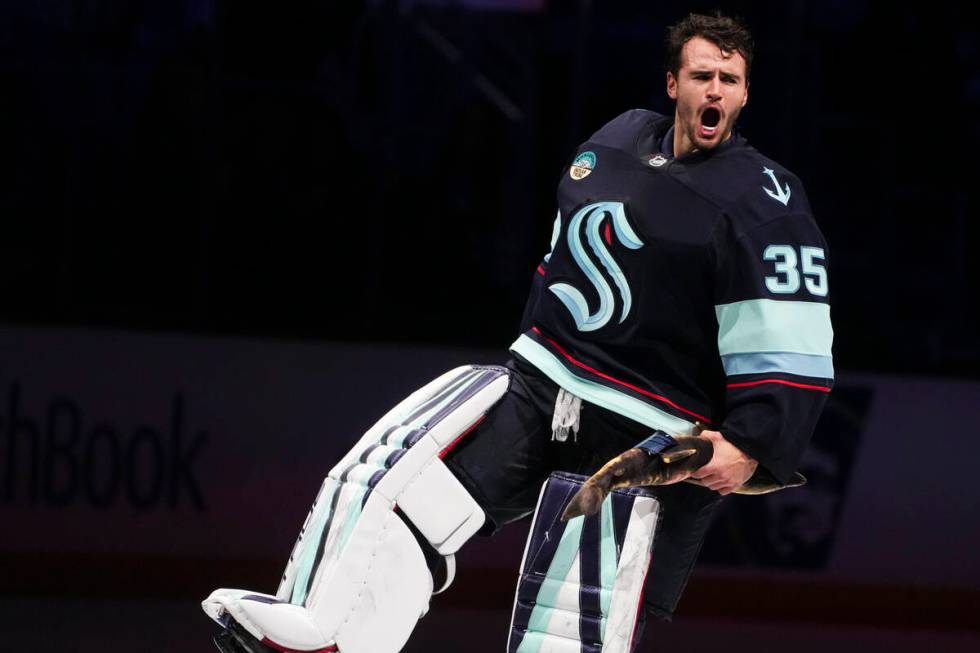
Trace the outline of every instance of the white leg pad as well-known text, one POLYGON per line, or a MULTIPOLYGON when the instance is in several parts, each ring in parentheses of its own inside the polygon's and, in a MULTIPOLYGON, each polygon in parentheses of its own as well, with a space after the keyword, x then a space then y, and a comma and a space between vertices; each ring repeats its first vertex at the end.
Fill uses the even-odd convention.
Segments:
POLYGON ((226 625, 226 619, 231 618, 243 627, 258 640, 266 643, 270 641, 265 634, 269 632, 276 633, 276 644, 282 648, 305 651, 328 651, 332 649, 328 646, 324 646, 324 637, 311 618, 307 610, 301 606, 279 602, 275 597, 246 590, 220 589, 213 592, 202 604, 206 613, 221 624, 226 625))
POLYGON ((403 519, 407 519, 442 556, 450 556, 483 525, 485 517, 481 508, 442 462, 440 456, 470 431, 505 393, 510 382, 506 368, 465 365, 447 373, 416 392, 385 415, 329 473, 304 524, 275 597, 239 590, 217 590, 202 603, 206 613, 224 626, 232 618, 257 639, 279 649, 349 653, 395 653, 402 649, 417 621, 427 611, 434 584, 418 541, 403 519))
POLYGON ((529 535, 516 594, 508 653, 629 653, 633 648, 635 631, 660 513, 660 502, 641 488, 617 489, 606 498, 599 513, 590 517, 580 516, 563 523, 560 518, 570 500, 586 481, 586 477, 557 471, 551 475, 543 487, 529 535))

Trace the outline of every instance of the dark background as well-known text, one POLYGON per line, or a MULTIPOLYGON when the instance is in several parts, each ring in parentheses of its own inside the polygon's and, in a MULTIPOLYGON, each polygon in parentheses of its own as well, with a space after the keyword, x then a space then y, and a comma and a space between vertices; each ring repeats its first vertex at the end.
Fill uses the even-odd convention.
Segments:
MULTIPOLYGON (((744 17, 758 41, 749 97, 738 125, 751 144, 801 177, 828 245, 836 369, 967 382, 980 377, 976 298, 980 290, 977 152, 980 128, 980 20, 965 4, 826 1, 680 3, 627 0, 233 2, 229 0, 10 0, 0 5, 0 325, 42 332, 49 327, 225 337, 285 342, 505 348, 513 340, 534 269, 549 245, 558 178, 579 142, 621 111, 638 106, 673 113, 664 89, 662 33, 689 11, 721 10, 744 17)), ((732 503, 720 514, 701 560, 724 567, 770 570, 770 578, 693 580, 685 599, 691 620, 661 634, 665 648, 756 650, 780 642, 796 651, 897 650, 943 641, 938 651, 972 650, 978 630, 968 614, 977 592, 924 587, 908 596, 850 585, 817 587, 779 572, 821 569, 832 551, 840 505, 855 482, 855 456, 873 399, 869 386, 851 382, 835 388, 807 461, 811 492, 833 498, 824 523, 807 539, 791 528, 773 537, 752 525, 783 526, 772 503, 732 503), (900 629, 821 634, 826 623, 900 629), (808 615, 780 597, 798 593, 819 626, 800 630, 808 615), (752 623, 764 608, 779 624, 752 623), (914 633, 900 630, 908 613, 914 633)), ((13 642, 26 646, 36 618, 46 652, 68 633, 62 650, 207 650, 208 623, 193 604, 215 583, 197 560, 159 560, 135 555, 121 565, 99 553, 93 572, 71 576, 89 554, 45 558, 37 575, 29 552, 0 558, 0 629, 18 623, 13 642), (122 631, 86 625, 87 638, 70 639, 79 624, 127 622, 122 631), (143 642, 145 622, 157 625, 152 648, 143 642), (60 578, 75 578, 63 593, 60 578)), ((443 605, 444 621, 423 620, 415 649, 438 651, 446 622, 454 622, 456 642, 466 641, 467 623, 502 637, 509 615, 485 609, 509 601, 511 583, 476 575, 443 605), (478 597, 483 579, 501 594, 478 597)), ((282 568, 279 558, 213 570, 223 581, 236 569, 259 589, 282 568)), ((300 517, 309 501, 305 491, 287 507, 300 517)), ((776 506, 792 518, 796 506, 776 506)))
POLYGON ((637 106, 672 113, 664 88, 662 33, 687 11, 719 6, 746 19, 758 41, 750 97, 739 124, 751 143, 801 176, 829 243, 836 361, 840 368, 975 375, 980 356, 974 323, 980 279, 974 152, 978 143, 980 90, 978 23, 962 3, 812 2, 657 3, 645 1, 492 3, 531 6, 532 11, 477 11, 460 2, 325 2, 249 3, 213 0, 119 1, 4 2, 0 33, 0 78, 3 84, 0 269, 0 319, 14 322, 341 339, 410 341, 505 346, 512 338, 535 265, 548 246, 557 177, 578 143, 620 111, 637 106))

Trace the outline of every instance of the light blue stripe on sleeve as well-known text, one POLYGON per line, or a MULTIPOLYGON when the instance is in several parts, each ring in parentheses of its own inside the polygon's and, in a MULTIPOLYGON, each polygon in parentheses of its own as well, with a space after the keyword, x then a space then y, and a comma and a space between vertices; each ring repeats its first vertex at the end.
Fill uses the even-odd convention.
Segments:
POLYGON ((823 303, 795 301, 780 301, 768 299, 755 299, 714 306, 719 325, 718 338, 719 353, 723 357, 733 354, 784 353, 830 357, 833 338, 829 305, 823 303))
POLYGON ((833 379, 834 375, 833 362, 831 356, 823 356, 782 352, 763 352, 755 353, 728 354, 721 357, 725 372, 727 376, 773 372, 779 372, 811 377, 833 379))

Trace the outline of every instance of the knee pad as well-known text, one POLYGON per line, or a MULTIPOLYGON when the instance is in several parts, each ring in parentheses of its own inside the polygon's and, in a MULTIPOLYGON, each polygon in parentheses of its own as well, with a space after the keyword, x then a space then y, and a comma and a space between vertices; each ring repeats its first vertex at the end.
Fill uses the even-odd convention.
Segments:
POLYGON ((427 612, 430 596, 452 581, 453 555, 483 524, 486 518, 481 508, 440 459, 476 426, 508 389, 509 371, 497 366, 464 366, 448 372, 409 396, 378 421, 328 474, 302 528, 275 596, 241 590, 217 589, 202 604, 206 613, 228 629, 232 624, 273 649, 349 653, 394 653, 401 649, 419 618, 427 612), (423 546, 445 558, 449 572, 442 587, 435 587, 423 546))
POLYGON ((659 519, 659 502, 643 490, 635 488, 613 490, 595 515, 577 517, 563 523, 560 517, 571 499, 586 481, 587 477, 558 472, 551 475, 542 490, 524 554, 515 600, 508 647, 508 653, 629 653, 633 648, 646 578, 659 519))

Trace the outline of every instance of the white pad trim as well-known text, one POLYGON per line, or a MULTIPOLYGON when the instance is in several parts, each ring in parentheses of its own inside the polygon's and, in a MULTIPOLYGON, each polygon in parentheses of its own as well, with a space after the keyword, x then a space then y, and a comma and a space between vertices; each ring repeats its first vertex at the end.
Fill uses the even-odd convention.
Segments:
POLYGON ((405 489, 399 496, 398 504, 402 511, 442 555, 455 553, 472 534, 481 527, 485 520, 482 510, 441 461, 437 459, 431 462, 405 489), (433 509, 434 498, 440 498, 443 502, 438 509, 433 509))
POLYGON ((616 574, 602 653, 629 653, 635 629, 638 607, 642 598, 647 573, 651 562, 655 532, 659 516, 659 504, 655 499, 645 498, 634 503, 616 574))
POLYGON ((270 630, 282 633, 276 643, 282 647, 296 650, 309 651, 323 649, 324 636, 314 623, 308 611, 301 606, 278 602, 275 597, 244 590, 220 589, 213 592, 202 604, 206 613, 220 623, 226 613, 255 637, 261 641, 270 630))

